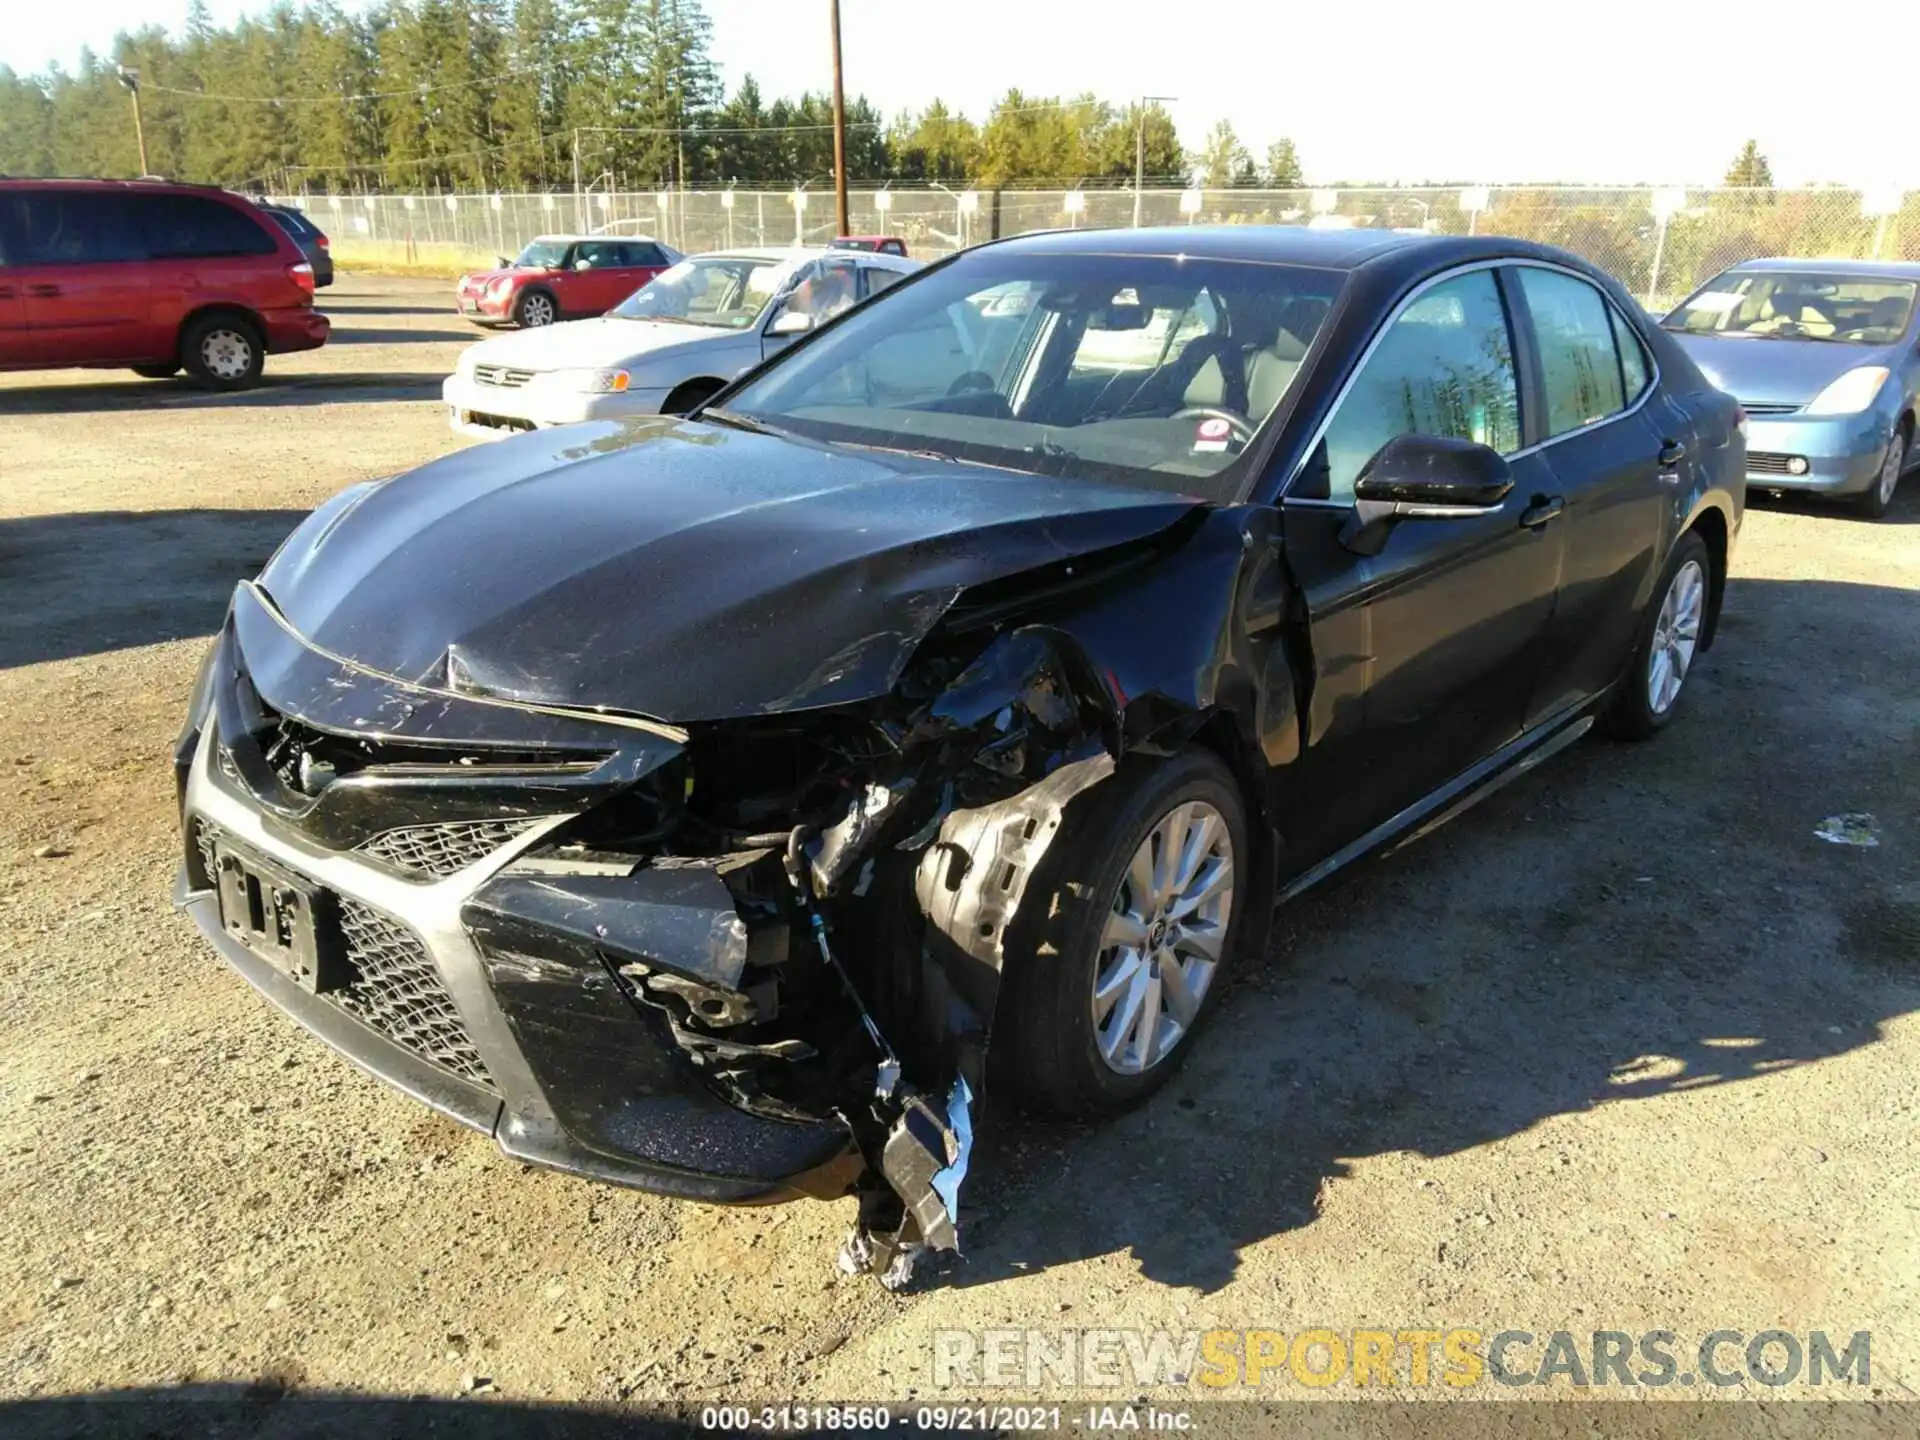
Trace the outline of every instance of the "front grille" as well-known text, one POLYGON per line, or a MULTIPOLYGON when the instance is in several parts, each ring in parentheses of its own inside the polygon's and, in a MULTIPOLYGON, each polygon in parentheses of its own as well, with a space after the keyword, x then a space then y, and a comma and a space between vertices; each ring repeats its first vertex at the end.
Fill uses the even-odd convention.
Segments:
POLYGON ((401 923, 350 897, 338 896, 338 927, 355 979, 332 998, 375 1029, 441 1067, 465 1079, 492 1088, 491 1078, 423 942, 401 923))
POLYGON ((1756 417, 1777 416, 1795 413, 1801 408, 1798 404, 1786 403, 1756 402, 1742 402, 1742 407, 1749 416, 1756 417))
MULTIPOLYGON (((337 1005, 383 1035, 452 1074, 491 1089, 496 1088, 423 941, 400 922, 356 899, 334 893, 338 935, 323 934, 321 944, 337 944, 348 963, 349 983, 342 988, 322 992, 322 999, 337 1005)), ((195 817, 192 821, 192 838, 207 877, 215 874, 214 847, 223 832, 211 822, 195 817)))
POLYGON ((488 412, 476 411, 466 411, 465 422, 485 427, 505 430, 529 432, 536 428, 533 422, 524 418, 504 416, 488 412))
POLYGON ((533 378, 533 371, 496 365, 479 364, 474 367, 473 375, 476 383, 497 388, 519 388, 529 383, 533 378))
POLYGON ((408 878, 419 880, 445 878, 486 857, 537 821, 533 818, 520 820, 455 822, 409 826, 383 832, 357 846, 357 851, 402 873, 408 878))
POLYGON ((1788 476, 1791 472, 1789 468, 1790 460, 1798 458, 1778 453, 1749 451, 1747 458, 1747 468, 1749 473, 1788 476))

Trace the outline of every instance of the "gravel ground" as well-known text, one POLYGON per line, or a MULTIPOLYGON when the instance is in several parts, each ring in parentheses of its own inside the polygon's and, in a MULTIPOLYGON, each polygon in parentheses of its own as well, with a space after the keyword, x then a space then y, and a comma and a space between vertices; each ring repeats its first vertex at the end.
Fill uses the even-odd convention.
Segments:
POLYGON ((300 514, 333 490, 452 450, 436 388, 472 332, 446 312, 444 285, 347 277, 324 298, 337 327, 324 351, 270 361, 267 386, 230 399, 110 373, 0 377, 0 1250, 0 1403, 129 1387, 229 1386, 254 1397, 332 1393, 614 1402, 930 1396, 932 1332, 953 1326, 1391 1328, 1872 1331, 1872 1394, 1920 1400, 1920 1099, 1920 810, 1920 493, 1878 526, 1795 504, 1756 508, 1737 552, 1721 643, 1695 675, 1686 717, 1645 747, 1584 743, 1416 847, 1361 869, 1282 914, 1269 966, 1239 983, 1194 1062, 1146 1111, 1092 1132, 990 1114, 968 1195, 968 1261, 901 1297, 831 1272, 849 1205, 718 1211, 533 1172, 352 1069, 258 1001, 169 908, 176 823, 165 757, 197 659, 233 581, 256 568, 300 514), (1877 816, 1877 848, 1823 844, 1814 828, 1840 811, 1877 816))

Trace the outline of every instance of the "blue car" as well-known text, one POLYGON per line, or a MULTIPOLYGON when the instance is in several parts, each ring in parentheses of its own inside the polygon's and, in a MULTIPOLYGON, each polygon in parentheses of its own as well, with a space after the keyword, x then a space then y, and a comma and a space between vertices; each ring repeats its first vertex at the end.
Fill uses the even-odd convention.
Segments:
POLYGON ((1749 418, 1748 485, 1777 493, 1790 490, 1845 499, 1869 519, 1883 516, 1914 451, 1916 396, 1920 391, 1920 334, 1916 333, 1916 291, 1920 289, 1920 264, 1841 260, 1758 259, 1727 269, 1674 310, 1662 323, 1714 383, 1740 400, 1749 418))

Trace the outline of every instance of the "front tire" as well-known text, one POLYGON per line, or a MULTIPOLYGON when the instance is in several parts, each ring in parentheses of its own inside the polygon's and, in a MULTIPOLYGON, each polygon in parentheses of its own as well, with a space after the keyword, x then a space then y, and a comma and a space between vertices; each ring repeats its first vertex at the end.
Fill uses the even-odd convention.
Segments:
POLYGON ((249 321, 228 313, 197 317, 186 329, 182 337, 181 358, 190 380, 200 388, 221 391, 241 390, 258 382, 264 369, 264 346, 258 331, 249 321))
POLYGON ((1880 470, 1873 485, 1855 501, 1856 512, 1865 519, 1876 520, 1885 517, 1905 466, 1910 437, 1904 421, 1891 438, 1880 470))
POLYGON ((557 303, 549 292, 539 289, 530 289, 521 293, 516 300, 513 311, 515 323, 522 328, 539 328, 556 323, 559 317, 557 303))
POLYGON ((1231 771, 1211 752, 1193 748, 1169 760, 1130 761, 1068 814, 1009 931, 1005 970, 996 1016, 993 1064, 1024 1104, 1066 1118, 1093 1118, 1121 1113, 1144 1101, 1175 1072, 1214 1006, 1247 918, 1245 904, 1236 904, 1236 874, 1252 864, 1244 801, 1231 771))
POLYGON ((1646 740, 1668 724, 1676 712, 1703 637, 1711 589, 1712 571, 1708 549, 1698 533, 1688 530, 1674 547, 1653 602, 1644 616, 1625 683, 1607 715, 1608 728, 1618 739, 1646 740))

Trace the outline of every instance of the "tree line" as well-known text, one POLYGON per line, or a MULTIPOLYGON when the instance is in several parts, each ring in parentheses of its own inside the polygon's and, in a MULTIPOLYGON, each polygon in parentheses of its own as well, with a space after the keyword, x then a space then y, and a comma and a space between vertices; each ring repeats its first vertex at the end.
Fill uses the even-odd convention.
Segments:
MULTIPOLYGON (((149 171, 172 178, 269 189, 522 190, 609 182, 622 190, 674 185, 831 183, 833 159, 831 99, 823 92, 768 99, 750 75, 727 93, 711 53, 710 21, 700 0, 384 0, 352 13, 333 0, 276 4, 221 29, 197 0, 178 36, 152 25, 116 37, 106 57, 83 51, 75 68, 23 75, 0 65, 0 174, 131 176, 141 172, 129 83, 137 84, 149 171)), ((920 111, 884 118, 863 95, 846 104, 848 173, 853 183, 1116 184, 1131 182, 1143 139, 1145 174, 1158 184, 1299 186, 1300 164, 1291 141, 1276 141, 1259 164, 1224 122, 1195 154, 1184 153, 1170 115, 1159 104, 1116 106, 1091 94, 1063 98, 1008 91, 979 124, 936 100, 920 111)))

